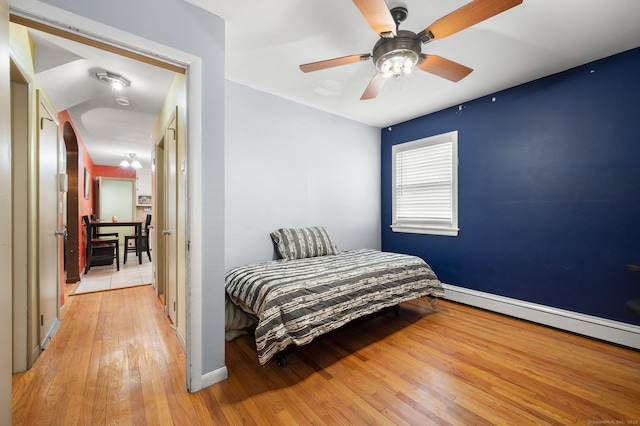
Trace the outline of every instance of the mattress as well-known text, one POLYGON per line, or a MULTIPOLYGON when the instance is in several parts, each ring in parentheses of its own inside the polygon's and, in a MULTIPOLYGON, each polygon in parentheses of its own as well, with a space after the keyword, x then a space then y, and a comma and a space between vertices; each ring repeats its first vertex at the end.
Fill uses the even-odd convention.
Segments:
POLYGON ((230 300, 243 310, 257 317, 258 321, 255 331, 255 337, 258 360, 263 365, 279 352, 290 345, 303 346, 319 336, 336 329, 353 320, 382 310, 406 301, 426 296, 443 298, 444 290, 436 275, 425 261, 415 256, 364 249, 342 251, 337 254, 290 260, 276 260, 234 268, 226 274, 226 291, 230 300))

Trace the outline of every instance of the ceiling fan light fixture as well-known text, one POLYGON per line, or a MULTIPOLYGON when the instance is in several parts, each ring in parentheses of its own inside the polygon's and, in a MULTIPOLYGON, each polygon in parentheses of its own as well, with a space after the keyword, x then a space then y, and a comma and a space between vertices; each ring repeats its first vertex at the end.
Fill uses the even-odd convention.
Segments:
POLYGON ((102 70, 98 70, 100 71, 96 71, 96 77, 102 82, 111 86, 113 90, 119 91, 126 87, 130 86, 131 82, 127 79, 120 75, 102 70))
POLYGON ((400 24, 405 21, 408 15, 408 10, 404 5, 389 9, 385 0, 352 0, 355 4, 370 26, 380 37, 374 47, 372 54, 351 55, 300 65, 300 68, 304 73, 354 63, 360 60, 373 59, 377 72, 367 86, 360 99, 367 100, 375 98, 389 77, 399 78, 403 73, 410 73, 415 66, 424 71, 456 83, 474 70, 458 63, 436 55, 422 55, 421 44, 449 36, 521 4, 524 0, 474 0, 439 19, 417 34, 413 32, 399 29, 400 24))
POLYGON ((413 67, 417 64, 419 58, 413 51, 400 51, 398 52, 393 52, 381 58, 376 64, 377 70, 385 75, 398 77, 403 73, 410 73, 413 67))
POLYGON ((385 39, 381 38, 375 45, 373 53, 373 59, 377 70, 385 76, 393 76, 397 78, 403 73, 409 73, 414 66, 418 63, 421 52, 421 44, 419 39, 415 33, 408 31, 398 31, 398 37, 391 39, 385 39))
POLYGON ((138 161, 137 156, 135 153, 130 153, 126 154, 129 160, 123 160, 120 162, 120 166, 126 168, 131 167, 135 169, 139 169, 143 167, 142 166, 140 162, 138 161))

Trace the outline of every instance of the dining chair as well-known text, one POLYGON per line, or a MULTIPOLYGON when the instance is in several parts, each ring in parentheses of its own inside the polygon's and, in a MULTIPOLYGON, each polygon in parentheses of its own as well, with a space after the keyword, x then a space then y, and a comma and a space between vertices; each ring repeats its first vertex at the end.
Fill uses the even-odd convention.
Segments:
MULTIPOLYGON (((92 238, 107 237, 114 237, 119 238, 119 233, 115 232, 105 233, 98 233, 99 230, 98 227, 93 227, 92 230, 93 233, 92 238)), ((85 225, 86 226, 88 227, 89 223, 89 217, 85 214, 82 218, 85 225)), ((92 213, 91 217, 91 221, 97 221, 97 215, 92 213)))
POLYGON ((126 264, 127 260, 127 252, 133 252, 137 255, 137 246, 139 239, 141 242, 141 252, 146 251, 149 261, 151 261, 150 247, 149 240, 149 229, 151 225, 152 214, 147 214, 143 231, 140 240, 137 235, 125 236, 124 258, 123 263, 126 264), (130 246, 128 241, 133 241, 133 244, 130 246))
POLYGON ((82 219, 85 226, 86 244, 86 256, 85 275, 90 270, 91 266, 109 265, 116 261, 117 270, 119 271, 119 240, 118 233, 104 234, 99 234, 92 232, 88 216, 84 215, 82 219), (98 237, 93 237, 91 234, 101 235, 98 237))

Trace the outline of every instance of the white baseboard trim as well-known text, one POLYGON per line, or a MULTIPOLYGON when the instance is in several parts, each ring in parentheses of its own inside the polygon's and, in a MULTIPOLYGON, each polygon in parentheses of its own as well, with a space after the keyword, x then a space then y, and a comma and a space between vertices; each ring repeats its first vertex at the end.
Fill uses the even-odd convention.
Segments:
POLYGON ((220 368, 208 373, 202 375, 201 382, 201 389, 203 389, 214 384, 224 380, 228 378, 228 371, 226 365, 220 368))
POLYGON ((31 358, 27 360, 27 370, 31 368, 35 363, 35 362, 39 356, 42 352, 41 348, 39 344, 36 345, 36 346, 32 348, 31 353, 31 358))
POLYGON ((176 326, 175 331, 182 349, 186 351, 186 340, 179 330, 176 326))
POLYGON ((530 321, 586 336, 618 344, 640 350, 640 326, 620 322, 542 305, 465 288, 443 283, 446 294, 445 299, 530 321))
POLYGON ((56 318, 48 332, 44 338, 41 344, 41 349, 42 351, 46 350, 46 349, 50 343, 60 323, 60 322, 59 318, 56 318))

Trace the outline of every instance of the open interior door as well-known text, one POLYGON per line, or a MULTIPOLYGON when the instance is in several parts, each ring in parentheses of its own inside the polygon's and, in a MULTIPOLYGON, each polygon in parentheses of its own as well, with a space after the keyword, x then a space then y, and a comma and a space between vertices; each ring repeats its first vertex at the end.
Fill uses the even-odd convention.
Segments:
POLYGON ((59 261, 59 239, 64 236, 64 231, 58 229, 62 212, 62 206, 60 202, 58 167, 58 125, 57 121, 38 96, 39 111, 38 116, 38 266, 38 283, 40 323, 40 348, 45 349, 54 331, 58 321, 58 299, 59 261))
POLYGON ((177 119, 177 114, 174 114, 166 128, 165 137, 165 155, 166 159, 165 166, 165 176, 166 180, 165 193, 165 227, 162 232, 165 240, 165 263, 166 271, 165 275, 166 283, 166 301, 167 313, 175 326, 177 323, 177 261, 178 257, 176 232, 177 230, 177 129, 176 125, 177 119))

